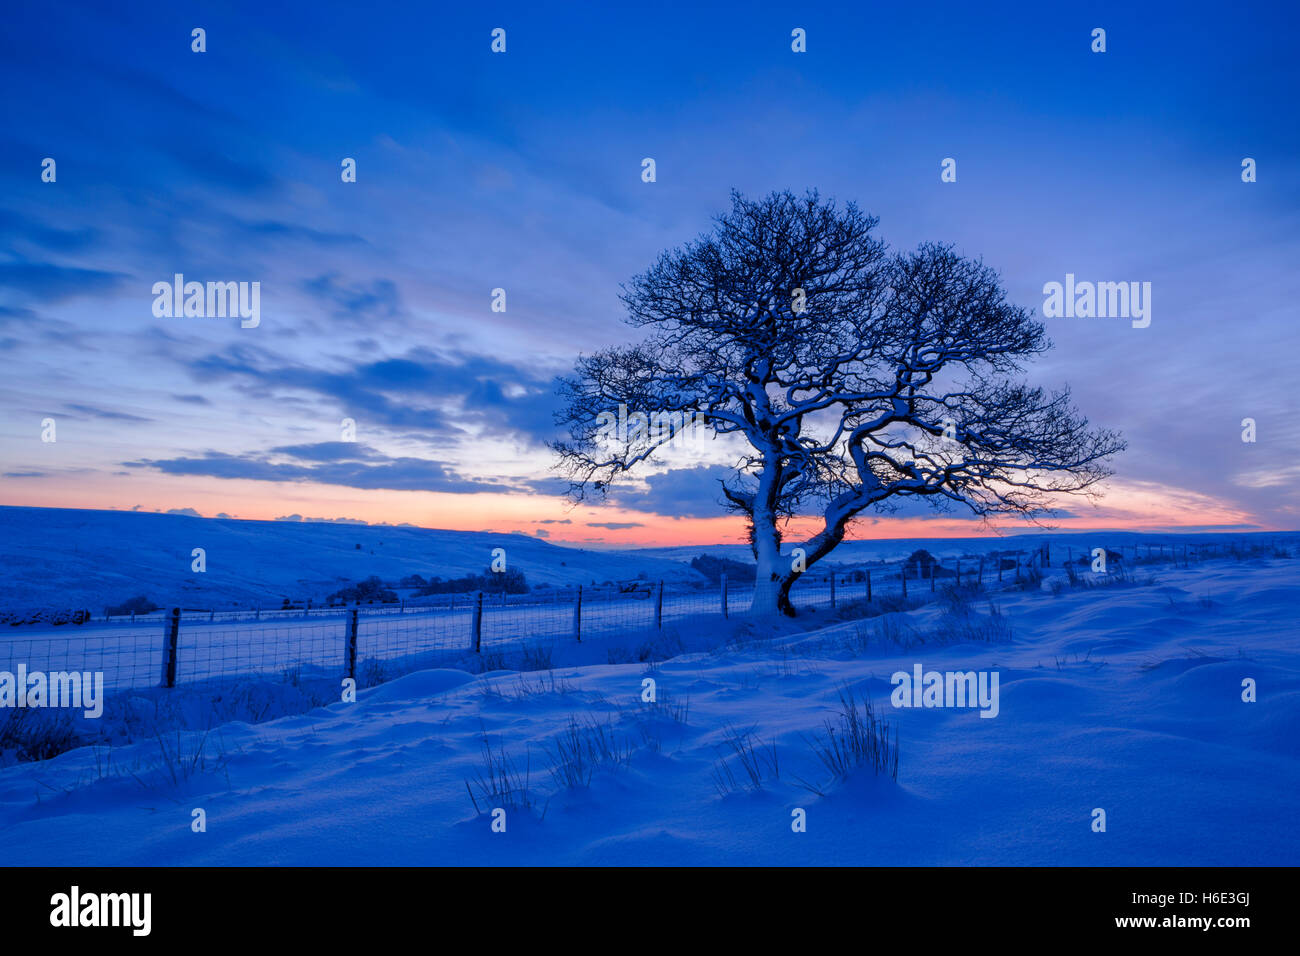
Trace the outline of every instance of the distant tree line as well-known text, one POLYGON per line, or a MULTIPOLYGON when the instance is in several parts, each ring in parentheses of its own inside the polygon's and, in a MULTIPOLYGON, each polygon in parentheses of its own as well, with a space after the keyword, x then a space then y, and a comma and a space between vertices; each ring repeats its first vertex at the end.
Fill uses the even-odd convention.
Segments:
POLYGON ((417 588, 416 594, 422 596, 427 595, 483 591, 493 593, 522 594, 530 591, 524 572, 516 568, 509 568, 505 571, 495 572, 488 568, 481 574, 469 574, 462 577, 443 580, 440 576, 434 576, 426 580, 417 573, 401 579, 401 586, 417 588))
POLYGON ((397 603, 399 599, 396 593, 387 587, 378 576, 373 575, 353 586, 344 588, 329 595, 326 600, 328 605, 352 604, 397 603))
POLYGON ((131 598, 119 605, 106 607, 104 612, 108 616, 124 616, 134 614, 146 615, 159 610, 160 606, 151 601, 144 594, 131 598))
POLYGON ((722 558, 711 555, 701 555, 691 560, 690 566, 705 577, 713 584, 720 584, 721 575, 725 573, 731 581, 746 583, 754 581, 756 565, 727 558, 722 558))

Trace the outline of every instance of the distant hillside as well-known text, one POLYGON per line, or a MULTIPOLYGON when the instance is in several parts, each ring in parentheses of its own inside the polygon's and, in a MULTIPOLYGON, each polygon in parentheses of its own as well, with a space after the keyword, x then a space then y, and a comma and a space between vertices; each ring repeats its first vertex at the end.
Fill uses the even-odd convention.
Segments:
POLYGON ((508 566, 522 570, 529 584, 561 585, 647 578, 681 584, 701 583, 703 578, 681 561, 644 554, 566 548, 523 535, 325 523, 257 521, 136 512, 0 507, 0 610, 49 606, 84 607, 99 615, 108 606, 141 594, 164 606, 176 603, 189 607, 278 607, 284 598, 321 600, 331 592, 374 574, 391 583, 411 574, 449 578, 482 572, 490 563, 492 548, 505 548, 508 566), (206 550, 206 573, 191 572, 193 548, 206 550))

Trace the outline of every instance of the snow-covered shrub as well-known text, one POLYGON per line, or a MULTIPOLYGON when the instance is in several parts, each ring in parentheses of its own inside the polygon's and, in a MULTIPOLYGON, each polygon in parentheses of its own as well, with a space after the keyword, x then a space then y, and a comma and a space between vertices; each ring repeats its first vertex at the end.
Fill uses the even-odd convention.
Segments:
POLYGON ((7 708, 0 712, 0 767, 17 762, 49 759, 83 744, 73 719, 67 714, 52 710, 40 710, 7 708))

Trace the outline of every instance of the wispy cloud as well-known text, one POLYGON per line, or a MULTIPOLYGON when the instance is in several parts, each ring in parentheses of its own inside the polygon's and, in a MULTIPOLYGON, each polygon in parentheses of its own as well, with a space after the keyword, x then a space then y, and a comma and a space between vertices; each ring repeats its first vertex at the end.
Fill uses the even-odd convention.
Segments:
POLYGON ((302 282, 302 289, 317 299, 330 305, 335 316, 361 318, 370 316, 393 317, 401 313, 400 299, 396 282, 389 279, 380 278, 349 284, 340 282, 337 273, 328 273, 302 282))
POLYGON ((423 348, 411 350, 403 356, 330 368, 279 364, 272 356, 241 345, 191 361, 188 368, 197 380, 207 382, 225 380, 239 384, 257 395, 271 398, 279 393, 296 390, 317 396, 360 421, 433 435, 468 437, 475 432, 500 439, 517 435, 537 443, 556 435, 552 411, 556 406, 552 380, 524 367, 486 356, 435 352, 423 348))
POLYGON ((109 409, 105 409, 90 405, 77 403, 68 403, 63 407, 70 412, 102 420, 138 423, 146 423, 152 420, 149 418, 109 409))
POLYGON ((121 272, 58 265, 50 262, 34 262, 21 260, 12 262, 0 262, 0 287, 8 287, 28 302, 53 303, 77 297, 101 295, 118 289, 132 277, 121 272))
POLYGON ((412 490, 461 494, 487 492, 510 492, 513 488, 505 483, 463 477, 448 463, 414 458, 387 458, 365 448, 352 458, 304 459, 288 462, 271 460, 269 456, 240 456, 211 451, 199 458, 183 457, 157 460, 145 459, 122 462, 125 467, 151 469, 167 474, 277 482, 308 482, 371 490, 412 490))

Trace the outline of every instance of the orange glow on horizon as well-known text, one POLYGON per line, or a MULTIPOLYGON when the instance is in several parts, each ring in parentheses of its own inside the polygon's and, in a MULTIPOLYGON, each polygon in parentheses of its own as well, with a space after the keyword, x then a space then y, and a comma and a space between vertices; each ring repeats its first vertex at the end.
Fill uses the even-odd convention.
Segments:
MULTIPOLYGON (((705 518, 673 518, 605 506, 573 505, 552 496, 492 493, 463 495, 417 491, 360 490, 321 485, 284 483, 268 495, 266 482, 133 473, 98 477, 89 487, 84 474, 8 479, 4 504, 17 506, 122 510, 163 511, 191 508, 208 518, 223 514, 249 520, 271 520, 294 513, 309 518, 354 518, 374 524, 410 524, 427 528, 468 531, 521 532, 559 544, 630 548, 746 543, 744 520, 734 515, 705 518)), ((1136 531, 1259 524, 1251 514, 1198 493, 1146 483, 1113 483, 1096 507, 1078 498, 1063 503, 1075 516, 1046 522, 1061 531, 1110 528, 1136 531)), ((903 517, 865 515, 851 524, 847 539, 979 537, 1033 530, 1034 526, 1010 518, 989 524, 947 515, 903 517)), ((800 519, 787 528, 786 541, 804 540, 819 528, 813 519, 800 519)), ((1259 530, 1287 530, 1260 526, 1259 530)))

